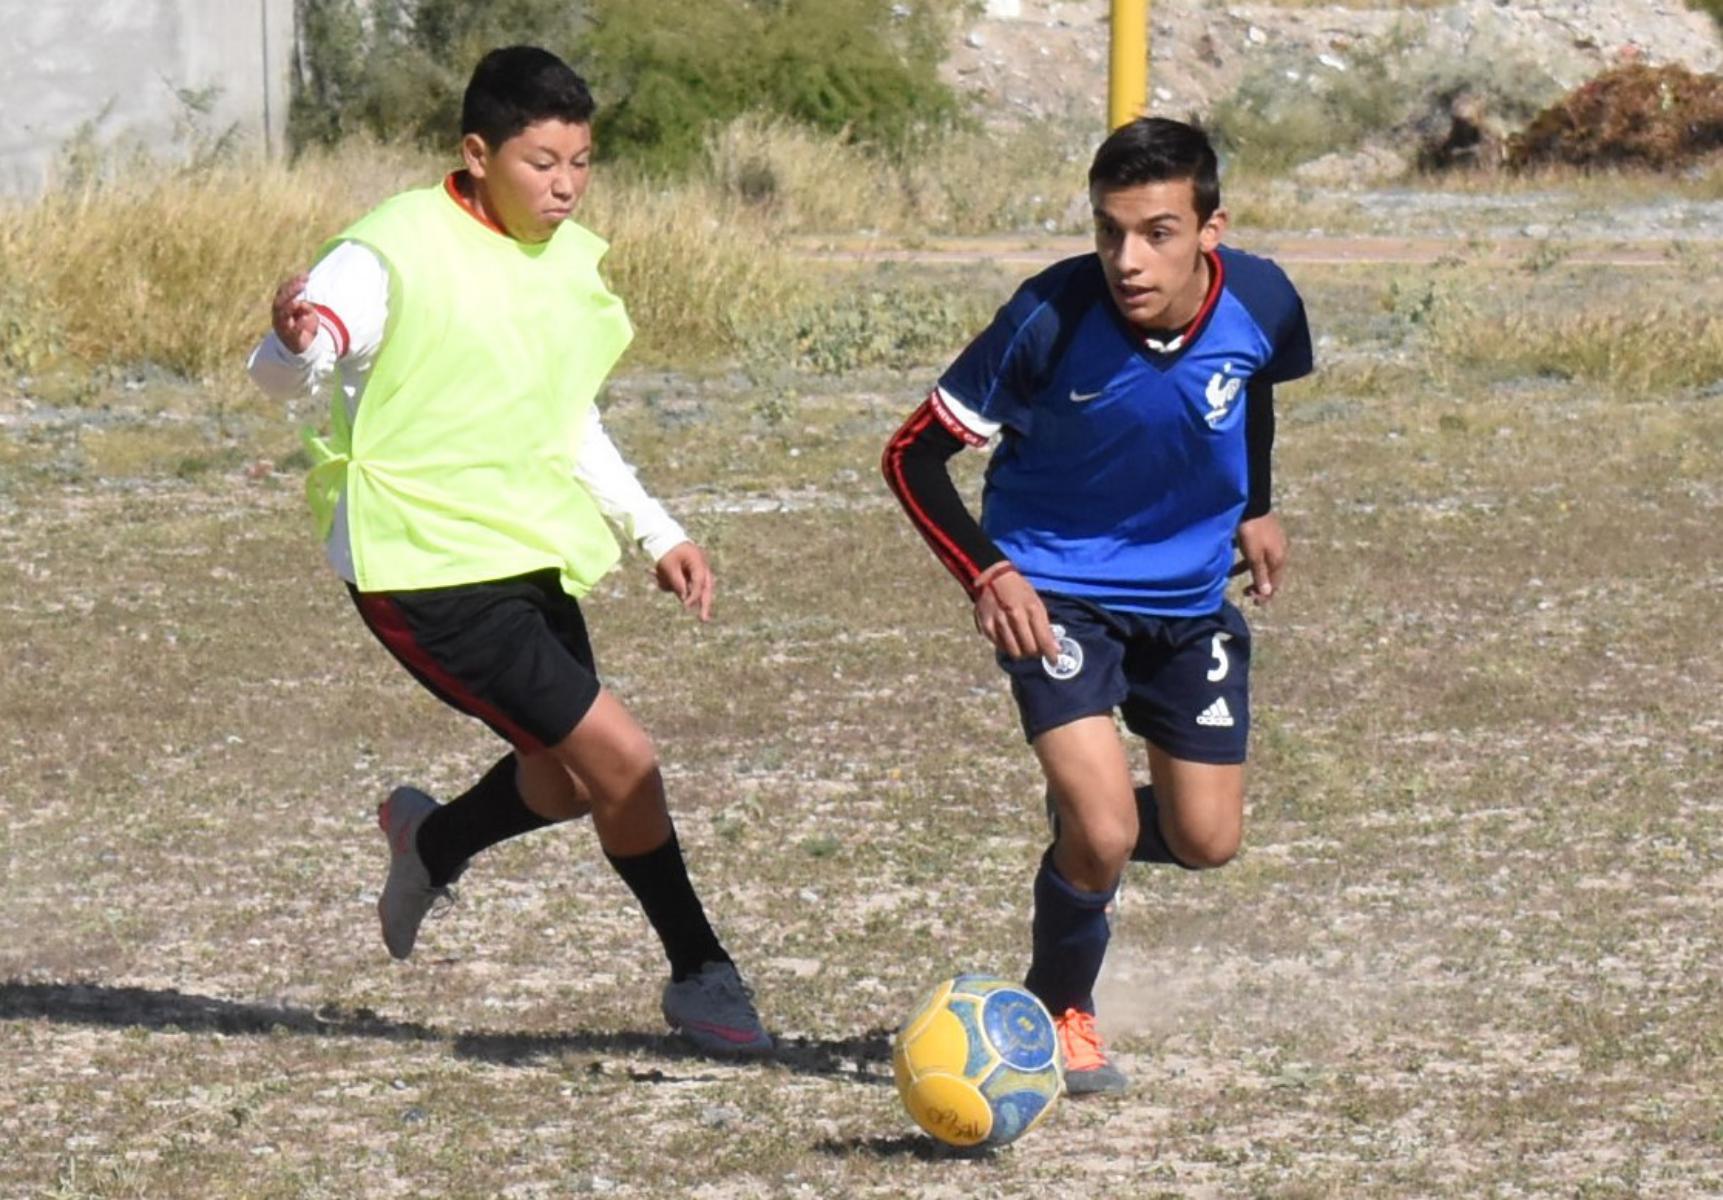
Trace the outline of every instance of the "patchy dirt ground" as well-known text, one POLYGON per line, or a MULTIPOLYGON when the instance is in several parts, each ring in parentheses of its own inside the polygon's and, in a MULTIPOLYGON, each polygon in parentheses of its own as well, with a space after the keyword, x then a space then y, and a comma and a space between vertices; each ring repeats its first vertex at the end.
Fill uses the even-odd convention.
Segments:
MULTIPOLYGON (((1464 338, 1437 339, 1444 295, 1467 297, 1472 330, 1509 320, 1525 339, 1571 331, 1576 310, 1623 329, 1670 294, 1717 295, 1716 256, 1672 254, 1658 271, 1535 257, 1509 266, 1460 242, 1441 263, 1296 266, 1320 337, 1324 374, 1284 393, 1277 480, 1297 553, 1292 588, 1256 621, 1258 721, 1246 852, 1211 875, 1132 874, 1102 995, 1103 1022, 1136 1086, 1118 1101, 1067 1103, 1017 1148, 973 1159, 946 1154, 913 1132, 890 1087, 884 1039, 923 985, 958 968, 1023 969, 1028 883, 1044 839, 1035 775, 989 655, 971 633, 960 597, 899 517, 874 476, 879 446, 926 384, 927 371, 847 377, 624 375, 608 398, 611 427, 649 480, 713 550, 724 585, 719 620, 702 629, 680 620, 630 562, 589 604, 601 666, 658 737, 691 866, 785 1047, 774 1062, 741 1068, 696 1059, 663 1035, 656 1007, 662 965, 584 826, 524 838, 484 859, 408 965, 386 958, 371 909, 385 860, 373 805, 398 780, 453 792, 499 752, 491 737, 421 694, 366 637, 307 539, 295 475, 255 464, 287 453, 292 439, 246 404, 149 382, 77 412, 0 399, 0 714, 0 1056, 0 1195, 33 1197, 812 1196, 1424 1197, 1709 1197, 1723 1192, 1722 796, 1723 665, 1704 637, 1723 617, 1719 384, 1620 386, 1579 352, 1533 372, 1467 358, 1464 338)), ((1717 334, 1689 304, 1691 355, 1717 334)))

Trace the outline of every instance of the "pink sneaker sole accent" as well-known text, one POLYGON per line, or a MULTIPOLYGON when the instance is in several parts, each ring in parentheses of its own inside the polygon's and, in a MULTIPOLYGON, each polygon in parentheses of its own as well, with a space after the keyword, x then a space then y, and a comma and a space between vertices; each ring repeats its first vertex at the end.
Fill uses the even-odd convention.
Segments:
POLYGON ((721 1038, 734 1044, 741 1045, 753 1043, 756 1039, 755 1035, 745 1030, 717 1025, 709 1022, 691 1021, 683 1023, 685 1028, 694 1029, 721 1038))

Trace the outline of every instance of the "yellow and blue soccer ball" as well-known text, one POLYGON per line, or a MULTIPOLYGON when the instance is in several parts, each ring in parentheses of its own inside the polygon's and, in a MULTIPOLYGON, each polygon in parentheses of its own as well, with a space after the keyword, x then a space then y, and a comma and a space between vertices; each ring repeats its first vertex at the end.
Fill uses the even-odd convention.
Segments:
POLYGON ((1062 1089, 1062 1061, 1054 1021, 1042 1003, 1022 986, 981 974, 964 974, 936 985, 921 1000, 893 1041, 893 1068, 898 1092, 907 1110, 921 1128, 943 1142, 962 1147, 1006 1145, 1024 1134, 1048 1114, 1062 1089))

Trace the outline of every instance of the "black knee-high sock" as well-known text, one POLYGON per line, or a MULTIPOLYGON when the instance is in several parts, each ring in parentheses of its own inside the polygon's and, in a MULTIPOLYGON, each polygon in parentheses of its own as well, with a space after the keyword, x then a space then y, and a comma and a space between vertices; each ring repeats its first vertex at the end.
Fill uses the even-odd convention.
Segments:
POLYGON ((648 919, 661 940, 671 966, 673 980, 680 981, 710 962, 732 962, 710 925, 689 878, 674 829, 668 839, 656 849, 640 855, 619 858, 607 853, 608 860, 637 898, 648 919))
POLYGON ((419 827, 416 842, 433 886, 445 886, 473 855, 502 841, 552 824, 526 806, 516 784, 516 759, 512 753, 491 767, 467 792, 430 814, 419 827))
POLYGON ((1110 935, 1106 911, 1117 887, 1099 893, 1078 889, 1059 873, 1053 863, 1053 848, 1048 847, 1034 882, 1033 953, 1025 984, 1056 1017, 1073 1008, 1092 1013, 1094 1009, 1092 991, 1099 974, 1110 935))
POLYGON ((1152 785, 1145 784, 1134 788, 1139 824, 1138 838, 1130 857, 1133 862, 1172 864, 1188 870, 1194 869, 1175 855, 1166 841, 1159 822, 1157 802, 1152 785))

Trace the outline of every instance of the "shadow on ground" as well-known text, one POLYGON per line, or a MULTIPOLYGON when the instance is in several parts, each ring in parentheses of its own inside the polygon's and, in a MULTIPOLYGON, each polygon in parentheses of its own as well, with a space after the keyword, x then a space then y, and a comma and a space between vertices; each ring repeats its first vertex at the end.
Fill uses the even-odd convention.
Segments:
MULTIPOLYGON (((683 1062, 715 1062, 671 1035, 626 1031, 578 1031, 548 1034, 499 1031, 457 1031, 412 1021, 388 1019, 367 1008, 347 1009, 333 1004, 314 1009, 219 998, 163 989, 113 986, 99 983, 48 983, 8 981, 0 983, 0 1020, 43 1020, 63 1024, 233 1035, 259 1035, 285 1032, 315 1037, 376 1039, 398 1042, 449 1046, 457 1056, 507 1066, 568 1054, 647 1055, 683 1062)), ((772 1055, 762 1060, 797 1073, 871 1085, 890 1085, 888 1031, 876 1030, 855 1037, 831 1039, 782 1038, 772 1055)), ((627 1068, 631 1080, 659 1083, 673 1078, 660 1070, 627 1068)))
POLYGON ((838 1139, 828 1138, 816 1142, 814 1148, 821 1154, 836 1157, 858 1156, 885 1159, 913 1158, 926 1162, 958 1160, 989 1160, 998 1156, 995 1148, 986 1146, 966 1148, 949 1146, 925 1135, 855 1137, 838 1139))

